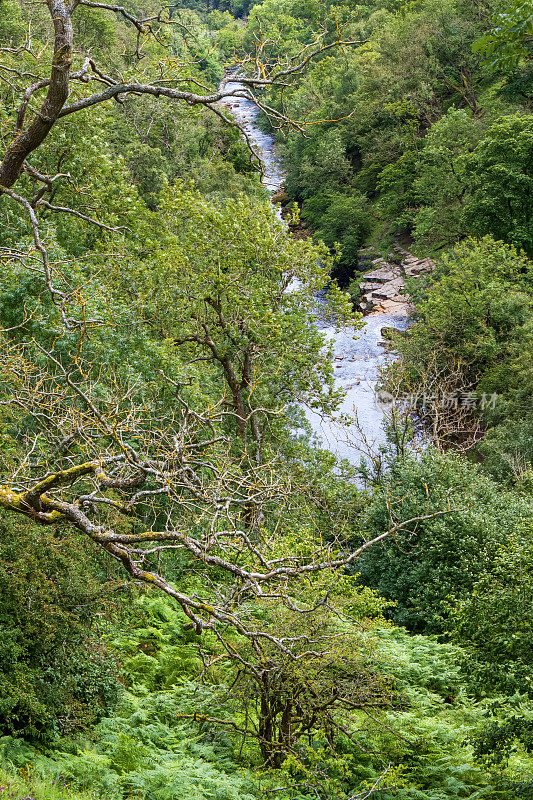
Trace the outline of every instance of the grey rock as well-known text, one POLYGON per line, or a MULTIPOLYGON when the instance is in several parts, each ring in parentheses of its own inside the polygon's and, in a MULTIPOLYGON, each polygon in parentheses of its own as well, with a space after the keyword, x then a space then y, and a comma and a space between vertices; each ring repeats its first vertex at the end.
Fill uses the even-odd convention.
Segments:
POLYGON ((377 282, 363 282, 358 286, 360 286, 360 290, 365 293, 367 292, 371 292, 372 290, 377 289, 381 286, 381 283, 377 282))
POLYGON ((367 282, 384 284, 396 278, 402 276, 399 267, 387 264, 384 264, 384 266, 378 269, 373 270, 365 275, 365 281, 367 282))
POLYGON ((400 294, 400 291, 403 287, 403 279, 399 278, 398 279, 392 280, 384 284, 378 289, 372 292, 373 297, 381 299, 392 299, 396 297, 400 294), (402 280, 401 284, 397 283, 402 280))

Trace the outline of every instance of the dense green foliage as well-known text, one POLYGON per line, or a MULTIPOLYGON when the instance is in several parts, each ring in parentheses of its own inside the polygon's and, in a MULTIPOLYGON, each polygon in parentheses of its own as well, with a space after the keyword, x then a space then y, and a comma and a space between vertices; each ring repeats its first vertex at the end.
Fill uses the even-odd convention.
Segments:
POLYGON ((455 637, 469 647, 470 668, 479 692, 495 686, 504 686, 510 695, 515 690, 531 693, 533 677, 531 673, 532 658, 531 605, 533 599, 531 558, 532 538, 530 529, 512 534, 496 553, 495 559, 474 585, 471 594, 454 608, 450 618, 451 629, 455 637), (510 632, 509 619, 517 620, 510 632))
POLYGON ((120 692, 117 664, 99 640, 95 622, 103 613, 111 615, 116 604, 113 600, 114 584, 110 582, 108 590, 101 584, 105 574, 94 553, 91 572, 87 568, 87 548, 79 541, 65 540, 46 531, 3 517, 1 521, 0 596, 0 623, 3 629, 0 644, 0 729, 3 734, 23 735, 32 741, 49 741, 60 732, 66 734, 93 724, 113 708, 120 692))
MULTIPOLYGON (((28 215, 16 197, 0 196, 0 329, 0 470, 14 494, 84 459, 102 469, 108 453, 142 453, 151 473, 135 506, 119 483, 81 479, 74 512, 89 515, 102 499, 92 536, 84 536, 64 519, 40 517, 26 506, 0 518, 0 800, 128 800, 265 800, 364 800, 532 799, 533 795, 533 541, 533 375, 532 371, 533 127, 531 112, 531 20, 529 3, 455 0, 371 0, 364 5, 306 0, 188 0, 170 7, 171 24, 144 38, 127 17, 81 5, 73 16, 78 59, 96 53, 114 76, 213 91, 229 66, 247 53, 298 60, 317 35, 326 47, 301 72, 298 84, 265 91, 261 99, 299 124, 277 132, 289 200, 299 205, 315 239, 295 239, 274 216, 242 136, 207 107, 131 94, 61 119, 31 156, 32 169, 59 177, 45 197, 69 215, 39 204, 40 236, 76 324, 65 325, 61 303, 45 288, 28 215), (434 273, 407 286, 415 304, 411 329, 395 343, 401 356, 384 380, 398 394, 490 397, 459 418, 414 409, 401 432, 401 414, 390 423, 391 445, 360 471, 363 481, 310 442, 301 404, 330 415, 340 400, 326 338, 312 321, 316 293, 332 273, 347 285, 364 244, 387 248, 398 236, 404 245, 439 255, 434 273), (119 551, 96 544, 103 528, 122 540, 141 534, 152 544, 135 563, 199 603, 210 625, 200 633, 170 597, 125 581, 119 551), (254 578, 238 576, 248 551, 256 555, 255 570, 320 553, 324 568, 248 592, 254 578), (348 551, 395 525, 399 529, 344 570, 329 570, 329 544, 348 551), (159 477, 165 435, 172 444, 171 461, 193 465, 170 490, 159 477), (194 558, 175 542, 164 550, 169 528, 218 545, 194 558), (417 454, 407 448, 409 433, 431 420, 433 441, 417 454), (216 602, 242 626, 210 620, 216 602), (220 564, 233 551, 234 584, 220 564), (243 635, 243 625, 256 626, 257 639, 243 635), (340 30, 350 46, 333 47, 340 30)), ((0 138, 8 148, 20 98, 10 81, 50 61, 49 23, 43 7, 0 1, 0 138), (32 47, 23 47, 31 17, 32 47)), ((340 326, 352 319, 349 298, 332 283, 328 289, 332 322, 340 326)), ((24 171, 15 189, 32 199, 39 179, 24 171)), ((132 1, 127 12, 158 16, 156 4, 132 1)))
POLYGON ((432 637, 412 636, 398 628, 377 630, 373 647, 383 673, 392 675, 404 704, 380 719, 360 711, 357 744, 344 737, 334 758, 316 742, 312 751, 287 761, 278 775, 254 771, 259 757, 251 741, 242 748, 227 729, 202 720, 202 713, 230 720, 235 711, 235 698, 225 682, 230 676, 221 665, 210 671, 208 684, 200 688, 194 681, 201 665, 193 637, 168 601, 146 595, 134 601, 129 624, 111 633, 112 642, 122 653, 125 691, 114 715, 101 721, 89 737, 59 740, 53 749, 38 755, 19 738, 5 737, 0 741, 4 760, 31 773, 38 798, 55 798, 53 777, 85 791, 98 787, 98 795, 112 799, 136 794, 164 800, 178 795, 185 798, 260 798, 269 790, 289 799, 309 797, 304 786, 314 772, 327 782, 328 790, 344 794, 370 787, 388 766, 388 784, 395 790, 382 792, 387 799, 397 796, 410 800, 424 796, 436 800, 444 796, 492 797, 497 787, 505 800, 512 800, 513 792, 504 790, 505 775, 527 776, 528 757, 510 729, 510 720, 525 716, 526 727, 531 718, 523 697, 516 695, 508 710, 501 695, 474 705, 465 694, 460 648, 439 643, 432 637), (487 770, 484 753, 495 752, 494 771, 487 770), (500 747, 496 731, 507 725, 507 742, 500 747), (494 716, 493 703, 500 703, 508 717, 494 716), (298 790, 279 791, 287 783, 302 787, 298 790), (511 762, 511 772, 501 772, 511 762), (198 714, 196 722, 187 717, 198 714))
POLYGON ((425 515, 429 517, 376 548, 370 549, 358 566, 365 582, 373 586, 385 597, 396 602, 390 613, 395 622, 417 632, 440 632, 445 628, 446 598, 465 600, 470 597, 475 583, 486 573, 491 571, 497 549, 517 533, 523 520, 530 518, 533 510, 530 500, 513 493, 502 493, 501 487, 482 474, 479 469, 456 457, 443 456, 429 449, 418 460, 411 457, 397 460, 374 496, 372 505, 368 509, 368 525, 375 530, 382 530, 388 513, 405 520, 425 515))
POLYGON ((7 737, 2 740, 4 758, 16 767, 24 767, 29 760, 33 764, 33 775, 61 775, 63 780, 87 790, 96 788, 101 797, 148 796, 161 800, 178 796, 190 799, 216 796, 228 800, 241 797, 250 798, 251 776, 240 770, 232 757, 231 743, 225 731, 202 734, 201 725, 181 716, 215 709, 224 714, 224 705, 214 688, 199 689, 193 682, 201 663, 193 643, 194 634, 186 633, 179 615, 168 603, 144 597, 133 603, 127 626, 114 626, 111 644, 121 652, 123 679, 127 685, 114 715, 103 720, 93 730, 90 738, 59 740, 53 750, 38 756, 22 740, 7 737))
MULTIPOLYGON (((399 391, 416 389, 421 395, 462 397, 475 390, 475 412, 481 415, 490 432, 477 446, 488 470, 501 481, 520 481, 526 489, 529 485, 529 466, 533 461, 531 417, 531 344, 532 262, 511 247, 486 236, 483 240, 466 240, 442 257, 431 277, 412 288, 417 306, 416 319, 407 336, 396 343, 403 357, 401 364, 396 365, 390 378, 399 391)), ((443 416, 440 420, 434 420, 435 433, 442 441, 456 443, 468 435, 469 427, 447 428, 449 420, 443 416)))
MULTIPOLYGON (((403 4, 374 3, 354 7, 348 2, 333 6, 329 14, 346 23, 349 38, 363 42, 359 48, 331 54, 317 62, 295 92, 284 92, 284 103, 296 117, 309 108, 305 133, 290 134, 280 141, 288 169, 287 190, 291 199, 303 204, 303 215, 329 244, 335 239, 344 251, 338 275, 346 282, 357 267, 355 242, 361 230, 373 229, 372 240, 385 248, 395 234, 412 235, 416 241, 432 247, 446 245, 465 234, 490 235, 532 252, 532 206, 531 181, 533 157, 531 134, 531 12, 527 3, 504 4, 451 2, 403 4), (326 196, 339 208, 351 206, 354 195, 362 205, 354 215, 355 227, 345 234, 342 222, 335 228, 326 196), (328 121, 325 125, 313 124, 320 119, 328 121)), ((290 47, 299 13, 299 2, 284 2, 283 11, 292 22, 282 32, 282 47, 290 47)), ((268 1, 251 13, 263 21, 275 12, 268 1)), ((309 25, 318 25, 318 10, 309 6, 309 25)))

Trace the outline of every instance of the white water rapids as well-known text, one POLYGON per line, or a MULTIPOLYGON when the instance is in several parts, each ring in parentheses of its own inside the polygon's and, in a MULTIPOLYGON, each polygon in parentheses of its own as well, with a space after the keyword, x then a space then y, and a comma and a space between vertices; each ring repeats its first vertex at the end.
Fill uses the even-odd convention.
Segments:
MULTIPOLYGON (((346 459, 353 465, 358 466, 362 455, 366 455, 368 446, 374 450, 386 441, 383 427, 384 411, 379 403, 375 391, 380 369, 391 357, 380 344, 382 327, 406 328, 407 320, 405 316, 375 313, 365 318, 361 329, 347 327, 340 331, 316 321, 328 341, 333 340, 335 385, 347 392, 338 412, 357 419, 357 424, 347 426, 306 409, 306 416, 320 442, 338 457, 346 459)), ((260 131, 257 121, 259 111, 251 101, 243 97, 229 97, 221 103, 230 109, 232 115, 244 130, 263 164, 263 183, 272 194, 283 187, 284 174, 275 150, 273 137, 260 131)), ((237 91, 245 88, 236 81, 228 81, 225 86, 226 90, 237 91)), ((280 217, 280 207, 273 205, 276 215, 280 217)), ((317 297, 317 312, 322 301, 317 297)))

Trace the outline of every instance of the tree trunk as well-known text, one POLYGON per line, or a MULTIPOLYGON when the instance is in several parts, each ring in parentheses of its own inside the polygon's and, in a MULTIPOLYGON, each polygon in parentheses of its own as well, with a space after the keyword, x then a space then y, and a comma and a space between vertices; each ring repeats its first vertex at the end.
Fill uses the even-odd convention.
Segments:
POLYGON ((54 53, 47 95, 41 107, 27 128, 23 128, 23 110, 21 114, 20 124, 21 128, 7 150, 0 167, 0 187, 11 188, 17 180, 28 155, 40 146, 57 120, 68 97, 69 89, 69 75, 72 62, 73 42, 73 29, 68 6, 61 0, 46 0, 54 25, 54 53))

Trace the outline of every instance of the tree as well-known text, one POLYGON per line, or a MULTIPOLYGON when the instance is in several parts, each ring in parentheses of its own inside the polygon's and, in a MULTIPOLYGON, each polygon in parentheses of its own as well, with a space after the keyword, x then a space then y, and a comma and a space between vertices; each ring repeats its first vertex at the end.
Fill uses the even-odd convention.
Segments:
POLYGON ((463 214, 465 199, 468 195, 469 182, 465 175, 465 163, 481 137, 483 123, 464 110, 452 108, 438 121, 432 126, 423 142, 420 163, 420 175, 416 180, 414 186, 418 203, 421 207, 415 217, 414 232, 417 239, 431 243, 452 243, 457 241, 467 229, 464 223, 463 214))
MULTIPOLYGON (((141 95, 168 99, 194 107, 206 107, 232 125, 237 125, 216 104, 227 96, 245 95, 280 124, 288 122, 287 116, 265 105, 258 92, 275 83, 290 85, 317 55, 344 43, 340 29, 332 36, 325 27, 289 55, 272 59, 272 53, 266 54, 260 38, 253 55, 244 57, 239 63, 243 73, 239 89, 228 89, 225 79, 217 90, 206 91, 188 50, 178 53, 168 32, 174 26, 194 40, 195 36, 182 21, 166 11, 156 11, 150 16, 137 17, 122 7, 90 0, 74 0, 73 4, 48 0, 40 6, 46 7, 53 25, 53 54, 49 64, 32 49, 31 31, 25 39, 19 29, 10 45, 2 48, 3 61, 0 71, 9 77, 12 95, 9 104, 13 111, 13 137, 5 130, 7 141, 0 165, 0 193, 9 197, 24 208, 31 222, 35 247, 42 260, 42 276, 56 304, 63 309, 64 322, 67 326, 80 322, 69 318, 65 308, 68 303, 68 293, 54 282, 47 253, 39 232, 39 210, 53 207, 44 197, 54 193, 54 183, 67 177, 60 172, 50 175, 40 173, 28 160, 41 146, 59 121, 112 100, 121 102, 127 97, 141 95), (121 64, 110 70, 99 65, 93 56, 88 55, 82 38, 79 49, 75 45, 75 22, 82 9, 112 12, 124 21, 124 57, 121 64), (30 191, 20 194, 12 188, 26 175, 31 177, 30 191), (20 59, 25 63, 37 62, 40 73, 26 72, 20 69, 20 59), (143 64, 144 51, 151 49, 158 55, 143 64), (32 106, 44 92, 45 96, 38 110, 32 106), (83 90, 96 84, 98 88, 92 93, 83 90), (18 108, 14 97, 21 97, 18 108)), ((72 209, 54 207, 55 211, 69 213, 105 227, 105 223, 72 209)), ((41 20, 41 38, 46 41, 48 33, 41 20)), ((240 129, 253 153, 253 148, 244 129, 240 129)))
POLYGON ((515 71, 522 60, 530 60, 533 56, 533 16, 529 2, 521 0, 514 0, 510 2, 505 2, 494 16, 492 28, 473 43, 473 50, 484 52, 489 59, 491 66, 506 72, 515 71))
MULTIPOLYGON (((330 261, 323 248, 291 240, 273 219, 270 206, 251 202, 242 197, 219 204, 207 201, 195 191, 174 192, 161 206, 160 213, 164 215, 167 232, 148 264, 134 265, 133 272, 138 290, 147 299, 142 303, 146 322, 176 346, 188 363, 213 364, 223 380, 217 380, 217 398, 234 416, 239 436, 258 448, 258 463, 267 425, 271 428, 286 403, 305 402, 331 411, 339 395, 333 388, 331 361, 318 355, 323 344, 321 333, 308 322, 314 306, 314 293, 322 288, 325 274, 329 273, 330 261), (300 282, 298 287, 288 293, 287 288, 294 279, 300 282)), ((332 285, 329 294, 331 314, 340 325, 352 317, 345 296, 332 285)))
POLYGON ((392 367, 391 391, 418 396, 417 407, 427 406, 428 417, 431 421, 431 432, 438 447, 456 444, 475 430, 476 418, 497 419, 506 402, 512 398, 528 373, 525 368, 530 350, 531 276, 531 261, 511 247, 488 237, 479 240, 471 239, 460 244, 440 260, 434 273, 428 281, 412 288, 417 308, 415 324, 410 328, 408 336, 398 338, 396 344, 402 356, 402 362, 392 367), (465 425, 469 396, 474 414, 470 416, 471 429, 465 425), (455 415, 459 423, 456 427, 453 421, 455 415), (429 402, 424 403, 424 396, 430 397, 429 402), (438 401, 447 399, 445 406, 438 401))
POLYGON ((533 122, 530 116, 515 114, 501 119, 491 127, 466 162, 465 179, 471 182, 470 197, 465 205, 464 216, 467 229, 475 235, 490 234, 523 250, 531 257, 533 253, 533 122))
MULTIPOLYGON (((501 492, 501 487, 483 474, 478 467, 470 464, 454 454, 441 454, 429 447, 418 460, 412 455, 396 459, 369 507, 367 522, 370 531, 378 529, 393 509, 396 518, 416 518, 421 508, 426 513, 443 508, 453 495, 454 505, 449 514, 418 521, 364 554, 357 564, 363 583, 396 604, 387 614, 394 622, 414 632, 439 633, 446 631, 451 602, 464 603, 465 615, 459 624, 465 630, 480 624, 472 619, 467 622, 468 608, 479 609, 478 601, 470 598, 476 582, 492 584, 492 579, 482 577, 491 574, 494 560, 499 548, 505 545, 523 519, 531 518, 532 501, 516 492, 501 492)), ((510 602, 516 602, 518 592, 512 591, 510 602)), ((480 629, 475 638, 481 642, 484 632, 480 629)))
MULTIPOLYGON (((266 629, 283 631, 285 636, 298 635, 290 658, 266 639, 259 648, 240 645, 238 658, 226 647, 231 659, 234 692, 245 712, 240 733, 245 739, 251 732, 259 744, 264 762, 268 766, 279 768, 289 755, 300 767, 308 763, 312 769, 314 750, 325 745, 335 755, 337 739, 341 733, 357 739, 357 732, 353 725, 353 715, 362 710, 376 713, 399 705, 400 701, 391 679, 380 673, 373 632, 383 621, 380 612, 385 603, 371 592, 356 586, 354 579, 338 578, 330 596, 335 606, 326 601, 312 613, 304 614, 271 601, 269 605, 266 629)), ((304 588, 303 596, 308 595, 308 601, 320 591, 320 578, 310 580, 304 588)), ((212 661, 221 659, 219 654, 212 661)))

